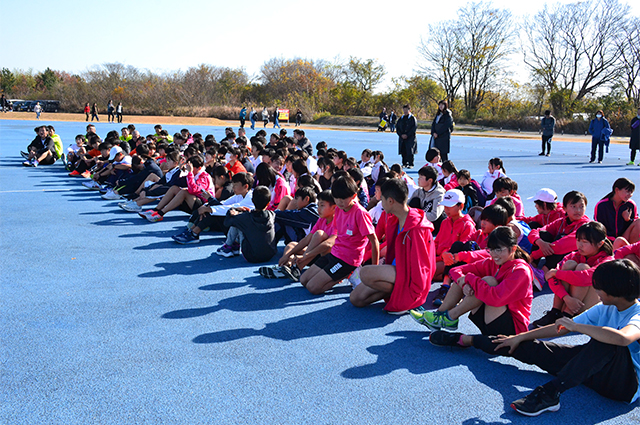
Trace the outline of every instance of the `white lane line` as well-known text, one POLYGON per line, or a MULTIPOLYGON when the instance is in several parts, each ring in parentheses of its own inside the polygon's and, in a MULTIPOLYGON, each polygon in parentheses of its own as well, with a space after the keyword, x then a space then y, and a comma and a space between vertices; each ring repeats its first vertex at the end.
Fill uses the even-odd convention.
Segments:
POLYGON ((19 193, 38 192, 57 192, 66 191, 77 190, 75 189, 36 189, 32 190, 14 190, 0 191, 0 193, 19 193))

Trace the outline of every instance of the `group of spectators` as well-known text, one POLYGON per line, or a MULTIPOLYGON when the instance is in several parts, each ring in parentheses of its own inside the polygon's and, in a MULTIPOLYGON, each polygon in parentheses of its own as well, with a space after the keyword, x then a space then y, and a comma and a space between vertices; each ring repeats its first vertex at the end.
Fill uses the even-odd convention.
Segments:
MULTIPOLYGON (((542 188, 530 199, 538 214, 527 216, 516 181, 508 177, 501 158, 490 158, 486 173, 476 181, 467 169, 460 169, 435 146, 428 149, 416 182, 403 171, 415 161, 411 145, 403 153, 403 164, 386 165, 383 151, 363 150, 359 160, 320 141, 314 147, 303 130, 296 128, 290 138, 285 128, 269 135, 263 128, 248 139, 244 127, 227 129, 219 142, 213 135, 191 134, 187 128, 171 135, 158 124, 154 133, 143 137, 133 125, 108 133, 103 141, 91 123, 65 151, 52 126, 36 128, 37 136, 23 153, 26 167, 52 164, 60 158, 71 176, 88 179, 82 184, 108 200, 120 200, 119 207, 149 222, 159 222, 172 211, 185 213, 185 228, 171 237, 178 244, 196 244, 204 234, 222 233, 226 240, 215 252, 222 257, 240 256, 252 264, 274 261, 281 240, 285 249, 275 264, 258 267, 262 277, 295 280, 316 296, 343 282, 352 284, 351 303, 360 308, 384 299, 386 313, 408 315, 431 330, 430 341, 435 345, 478 348, 493 354, 511 356, 549 371, 557 377, 511 405, 526 416, 559 409, 559 394, 583 382, 609 398, 632 402, 638 398, 640 369, 640 257, 640 220, 632 196, 636 186, 627 178, 618 178, 611 191, 596 204, 594 220, 586 216, 587 198, 576 189, 559 198, 551 188, 542 188), (533 294, 548 284, 555 295, 547 313, 530 324, 533 294), (568 348, 542 339, 573 331, 591 336, 589 343, 568 348), (480 332, 469 336, 456 331, 460 318, 467 313, 480 332), (433 307, 426 304, 433 282, 442 282, 432 295, 433 307)), ((396 127, 402 148, 404 129, 411 116, 408 104, 396 127)), ((446 121, 446 103, 438 114, 446 121)))

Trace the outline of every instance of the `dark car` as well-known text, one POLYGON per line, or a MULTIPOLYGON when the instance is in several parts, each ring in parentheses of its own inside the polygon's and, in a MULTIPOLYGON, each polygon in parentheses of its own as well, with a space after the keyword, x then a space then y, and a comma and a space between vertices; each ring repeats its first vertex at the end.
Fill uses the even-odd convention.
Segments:
POLYGON ((23 112, 32 112, 34 107, 35 107, 36 103, 35 101, 26 101, 21 105, 19 110, 23 112))
POLYGON ((60 102, 56 100, 43 100, 45 101, 40 100, 39 102, 43 109, 43 112, 52 112, 57 113, 60 108, 60 102))
POLYGON ((20 111, 23 103, 25 103, 25 101, 14 101, 12 105, 12 109, 14 112, 19 111, 20 111))

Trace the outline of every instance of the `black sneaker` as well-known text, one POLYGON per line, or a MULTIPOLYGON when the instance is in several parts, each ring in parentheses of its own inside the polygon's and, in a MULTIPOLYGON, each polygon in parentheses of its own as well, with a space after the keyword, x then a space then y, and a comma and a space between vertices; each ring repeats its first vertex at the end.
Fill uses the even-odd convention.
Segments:
POLYGON ((532 417, 548 411, 553 412, 558 411, 560 407, 559 393, 554 395, 550 394, 541 386, 539 386, 531 393, 525 397, 511 403, 511 407, 518 412, 524 415, 532 417))
POLYGON ((537 155, 539 156, 545 156, 545 152, 542 152, 537 155))
POLYGON ((430 343, 435 346, 447 346, 463 348, 469 348, 464 346, 459 345, 458 342, 460 338, 463 334, 458 332, 448 332, 440 330, 441 331, 435 331, 430 334, 429 339, 430 343))
POLYGON ((23 158, 28 160, 29 158, 29 154, 23 151, 20 152, 20 153, 23 158))
POLYGON ((545 315, 539 319, 531 323, 532 328, 538 328, 553 324, 560 318, 564 316, 561 311, 553 307, 551 310, 545 312, 545 315))
POLYGON ((433 300, 433 305, 437 307, 441 306, 443 302, 443 301, 447 294, 450 287, 445 285, 441 285, 439 289, 437 291, 433 300))
POLYGON ((300 277, 300 271, 297 266, 296 267, 295 265, 291 267, 285 266, 280 267, 280 270, 286 277, 295 282, 298 282, 300 277))

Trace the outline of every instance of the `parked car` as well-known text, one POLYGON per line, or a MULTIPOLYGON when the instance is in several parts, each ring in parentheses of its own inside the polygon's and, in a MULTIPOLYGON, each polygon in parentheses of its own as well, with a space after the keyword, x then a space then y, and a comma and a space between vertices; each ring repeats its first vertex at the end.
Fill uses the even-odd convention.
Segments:
POLYGON ((36 102, 34 101, 25 101, 21 106, 20 111, 25 112, 32 112, 34 107, 35 107, 36 102))
POLYGON ((22 105, 27 101, 19 100, 17 101, 13 101, 13 111, 16 112, 21 111, 22 105))
POLYGON ((39 101, 43 109, 43 112, 52 112, 56 113, 59 111, 60 107, 60 102, 56 100, 46 100, 42 101, 43 100, 39 101))

